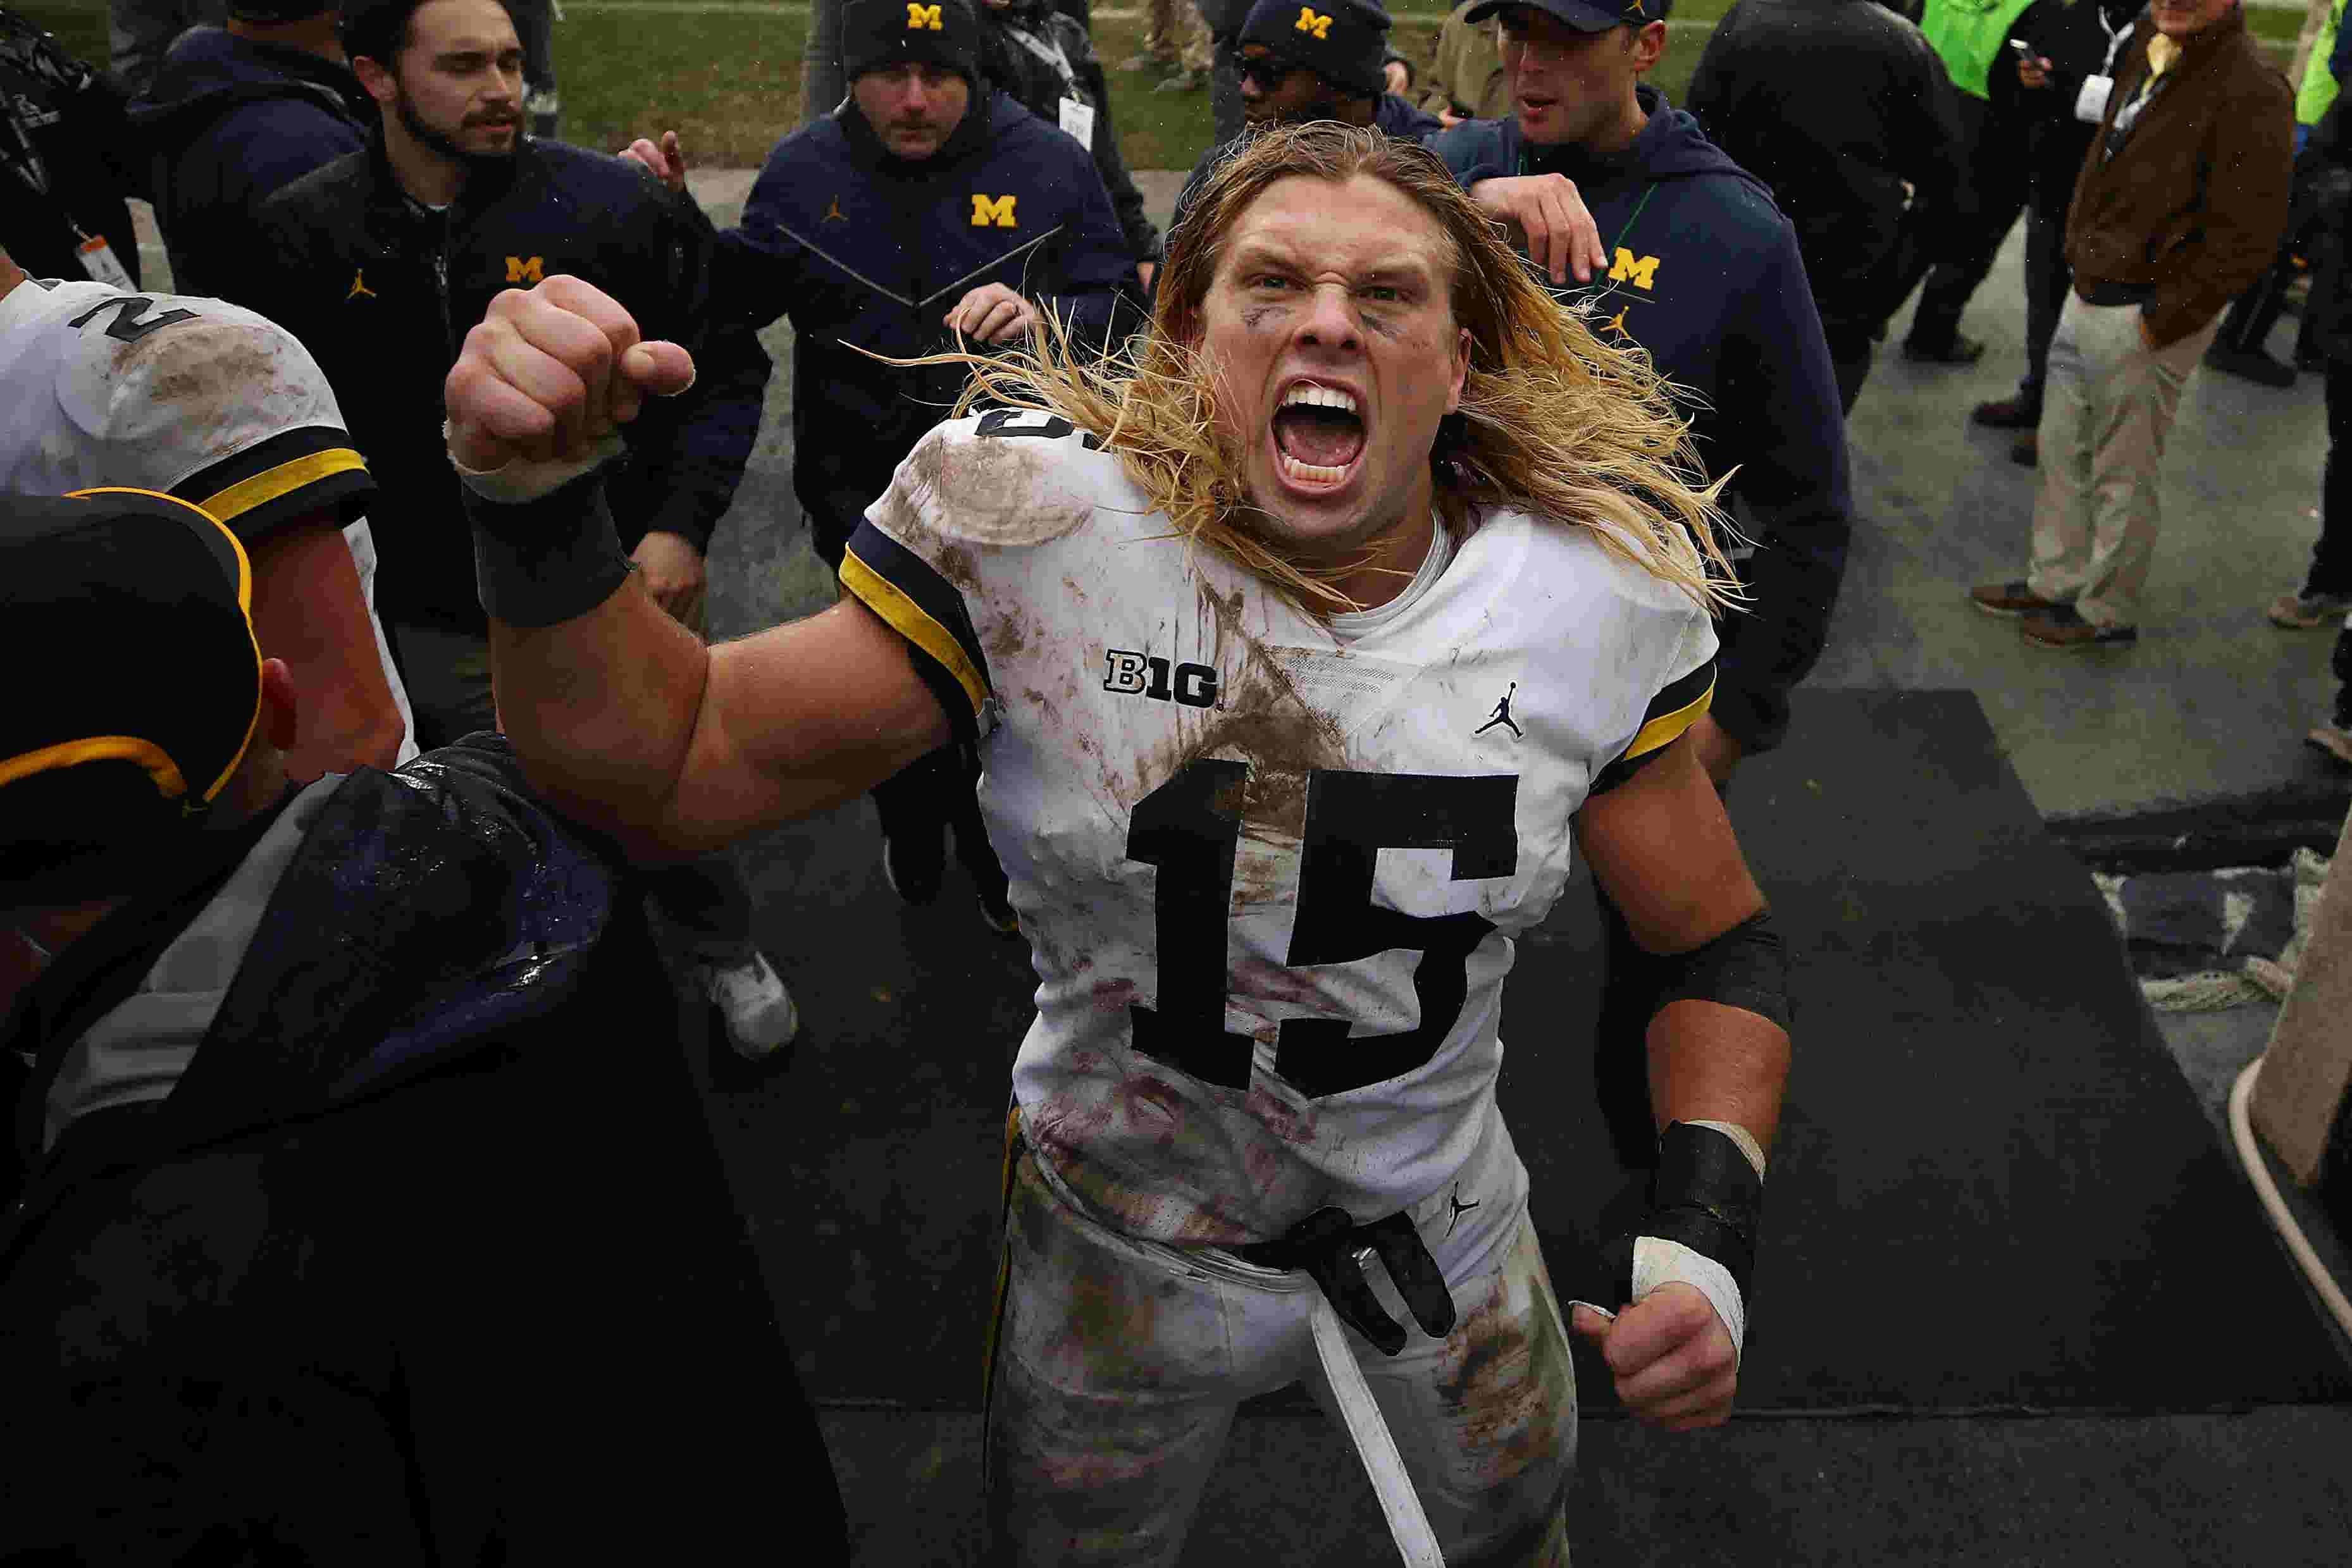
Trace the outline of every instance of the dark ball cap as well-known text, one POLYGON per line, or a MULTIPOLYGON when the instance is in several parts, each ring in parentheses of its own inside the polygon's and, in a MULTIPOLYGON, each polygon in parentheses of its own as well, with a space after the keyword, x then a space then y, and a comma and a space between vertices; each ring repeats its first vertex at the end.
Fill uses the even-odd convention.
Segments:
POLYGON ((0 497, 0 659, 16 674, 8 701, 0 705, 0 909, 81 901, 133 891, 195 828, 246 756, 261 708, 261 658, 250 622, 251 566, 235 536, 199 507, 163 495, 131 489, 93 489, 61 497, 0 497))
POLYGON ((258 24, 277 24, 299 20, 339 9, 341 0, 228 0, 226 13, 232 19, 258 24))
POLYGON ((850 0, 842 12, 844 76, 851 81, 868 72, 911 62, 930 64, 954 71, 976 87, 982 35, 979 19, 969 0, 850 0))
POLYGON ((1245 21, 1238 42, 1263 45, 1282 60, 1304 67, 1342 89, 1363 96, 1377 96, 1385 91, 1384 56, 1391 21, 1385 10, 1368 0, 1329 0, 1328 4, 1301 0, 1256 0, 1245 21))
POLYGON ((1517 7, 1549 14, 1579 32, 1598 33, 1621 26, 1639 26, 1668 17, 1673 0, 1486 0, 1465 12, 1465 21, 1476 24, 1517 7))

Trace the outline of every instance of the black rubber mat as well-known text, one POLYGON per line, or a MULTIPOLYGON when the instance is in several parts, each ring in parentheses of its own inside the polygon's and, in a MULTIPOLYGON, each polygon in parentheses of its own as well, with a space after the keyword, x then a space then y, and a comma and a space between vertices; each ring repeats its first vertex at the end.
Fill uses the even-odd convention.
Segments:
MULTIPOLYGON (((1733 787, 1732 815, 1796 956, 1797 1061, 1769 1181, 1740 1404, 1748 1410, 2066 1408, 2174 1411, 2352 1398, 2352 1381, 2233 1162, 2210 1131, 2141 1004, 2087 872, 2048 838, 1970 693, 1801 693, 1792 748, 1749 764, 1733 787)), ((747 852, 765 943, 797 994, 805 1021, 797 1062, 781 1079, 712 1101, 725 1150, 813 1396, 824 1402, 954 1409, 977 1406, 982 1334, 997 1259, 993 1234, 1009 1061, 1030 1019, 1026 949, 988 932, 957 872, 935 906, 907 909, 880 879, 871 813, 862 804, 774 835, 747 852)), ((1530 1171, 1548 1255, 1565 1287, 1604 1201, 1622 1184, 1591 1103, 1590 960, 1598 944, 1589 893, 1577 887, 1523 952, 1506 1002, 1504 1104, 1530 1171)), ((1588 1406, 1612 1403, 1597 1361, 1580 1368, 1588 1406)))

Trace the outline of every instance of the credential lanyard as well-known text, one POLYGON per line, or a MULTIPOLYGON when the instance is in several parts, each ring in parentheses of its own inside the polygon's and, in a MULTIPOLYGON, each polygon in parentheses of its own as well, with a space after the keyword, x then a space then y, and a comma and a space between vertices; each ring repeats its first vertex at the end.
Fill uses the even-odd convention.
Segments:
POLYGON ((1074 94, 1079 92, 1074 69, 1066 53, 1057 41, 1046 39, 1020 27, 1009 26, 1005 29, 1027 52, 1055 68, 1066 90, 1074 94))
MULTIPOLYGON (((1625 244, 1643 211, 1662 182, 1654 180, 1648 183, 1622 226, 1612 246, 1612 261, 1615 253, 1625 248, 1625 244)), ((1533 172, 1527 150, 1523 144, 1517 155, 1517 172, 1524 177, 1533 172)))

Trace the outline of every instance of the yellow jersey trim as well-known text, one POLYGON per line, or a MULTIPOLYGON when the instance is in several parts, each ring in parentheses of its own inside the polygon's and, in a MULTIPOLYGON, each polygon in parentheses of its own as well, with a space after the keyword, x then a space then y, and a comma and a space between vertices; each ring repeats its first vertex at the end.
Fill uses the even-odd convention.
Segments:
POLYGON ((366 469, 359 452, 344 446, 311 453, 266 470, 197 502, 207 512, 224 523, 290 493, 340 473, 366 469))
POLYGON ((1619 760, 1630 760, 1669 744, 1683 734, 1709 707, 1716 682, 1711 673, 1706 689, 1689 704, 1652 719, 1643 725, 1619 760))
POLYGON ((986 683, 956 637, 903 591, 884 578, 851 550, 845 552, 840 575, 842 583, 897 631, 944 667, 962 687, 977 716, 988 697, 986 683))

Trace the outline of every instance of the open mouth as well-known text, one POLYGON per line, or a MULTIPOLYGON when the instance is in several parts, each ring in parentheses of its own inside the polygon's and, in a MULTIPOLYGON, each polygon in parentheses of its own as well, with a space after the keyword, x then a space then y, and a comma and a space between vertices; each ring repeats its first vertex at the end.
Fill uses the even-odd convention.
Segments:
POLYGON ((1350 392, 1302 381, 1290 386, 1270 423, 1278 465, 1284 478, 1303 488, 1317 489, 1336 486, 1348 477, 1366 445, 1366 426, 1355 397, 1350 392))

